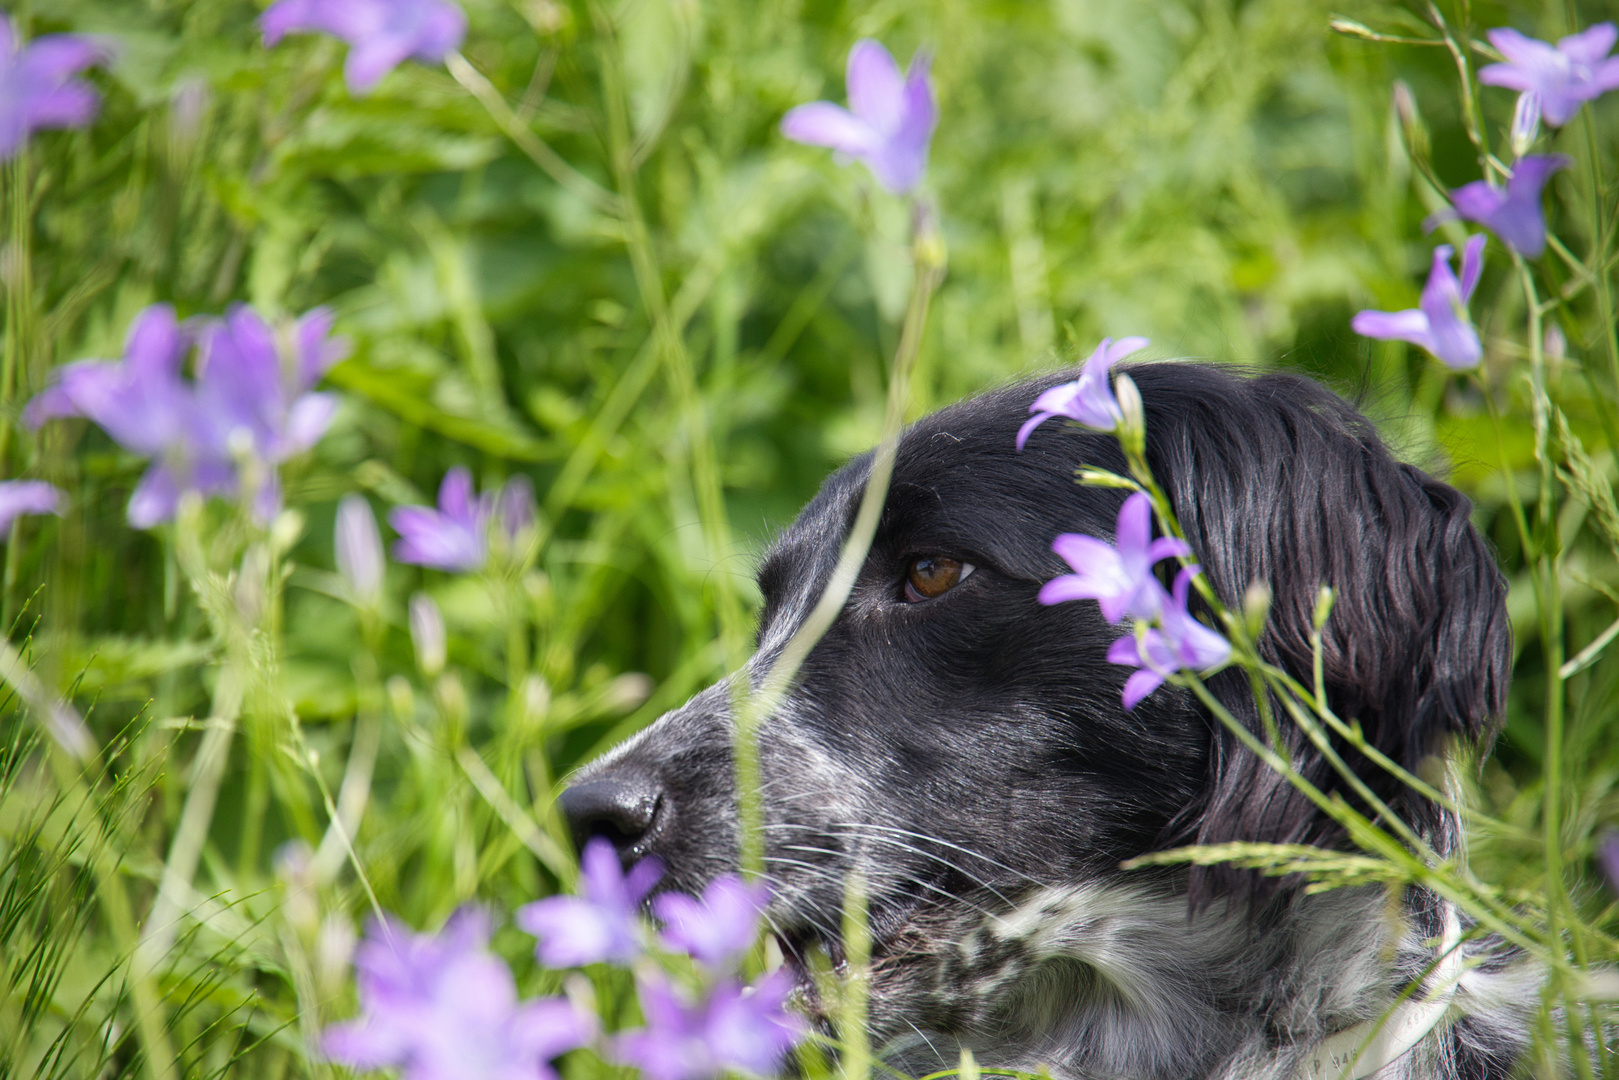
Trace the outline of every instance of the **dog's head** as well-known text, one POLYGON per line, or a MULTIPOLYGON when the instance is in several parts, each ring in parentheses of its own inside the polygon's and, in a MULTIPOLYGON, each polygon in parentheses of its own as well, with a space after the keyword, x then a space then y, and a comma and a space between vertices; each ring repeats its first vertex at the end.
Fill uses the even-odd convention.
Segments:
MULTIPOLYGON (((1064 907, 1119 882, 1185 910, 1217 898, 1281 903, 1242 872, 1125 872, 1119 861, 1165 846, 1196 841, 1342 842, 1331 821, 1248 752, 1184 691, 1166 685, 1127 713, 1119 698, 1127 671, 1104 658, 1118 631, 1091 602, 1038 604, 1040 585, 1066 570, 1050 546, 1062 531, 1110 536, 1123 492, 1075 484, 1078 465, 1124 470, 1113 439, 1049 422, 1018 453, 1013 440, 1033 398, 1055 378, 992 392, 927 417, 905 432, 876 537, 841 615, 810 654, 786 703, 758 731, 770 917, 790 953, 820 942, 837 958, 846 884, 857 873, 867 891, 874 960, 871 1027, 879 1038, 908 1030, 963 1031, 991 1014, 1031 946, 1006 927, 1062 923, 1064 907)), ((1309 683, 1311 618, 1321 584, 1339 592, 1323 646, 1326 686, 1337 714, 1358 720, 1373 746, 1413 771, 1451 735, 1478 740, 1501 709, 1510 656, 1503 583, 1459 493, 1390 456, 1365 418, 1310 380, 1276 373, 1250 379, 1198 364, 1148 364, 1129 368, 1145 402, 1149 458, 1217 595, 1234 607, 1256 579, 1273 594, 1264 646, 1274 661, 1309 683)), ((723 683, 696 696, 581 776, 562 800, 577 832, 611 837, 626 860, 654 854, 666 865, 665 887, 691 892, 739 864, 738 802, 733 774, 733 686, 723 683)), ((857 459, 833 476, 766 556, 758 578, 764 597, 756 655, 735 679, 758 681, 821 594, 856 514, 870 459, 857 459)), ((1367 782, 1409 821, 1438 834, 1442 817, 1411 790, 1346 751, 1367 782)), ((1246 676, 1233 670, 1209 684, 1233 714, 1260 728, 1246 676)), ((1306 775, 1329 792, 1344 786, 1302 738, 1296 753, 1306 775)))

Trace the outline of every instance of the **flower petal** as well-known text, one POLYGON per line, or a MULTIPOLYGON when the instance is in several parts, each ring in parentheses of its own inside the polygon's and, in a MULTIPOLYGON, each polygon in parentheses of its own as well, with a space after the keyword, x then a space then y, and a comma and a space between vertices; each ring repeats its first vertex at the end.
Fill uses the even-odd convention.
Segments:
POLYGON ((891 137, 898 132, 905 116, 905 82, 893 57, 883 45, 873 39, 862 39, 853 46, 847 59, 846 90, 851 112, 883 137, 891 137))
POLYGON ((791 140, 807 144, 828 147, 852 156, 863 156, 874 151, 882 140, 869 125, 842 107, 829 102, 820 101, 798 106, 788 111, 781 123, 782 134, 791 140))

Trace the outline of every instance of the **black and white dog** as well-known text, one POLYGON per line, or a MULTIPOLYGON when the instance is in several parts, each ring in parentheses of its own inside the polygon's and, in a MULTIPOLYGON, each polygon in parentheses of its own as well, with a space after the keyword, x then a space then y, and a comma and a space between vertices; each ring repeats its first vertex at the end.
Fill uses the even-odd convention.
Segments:
MULTIPOLYGON (((841 962, 840 917, 850 874, 866 883, 872 944, 869 1033, 888 1063, 912 1074, 955 1065, 964 1046, 984 1065, 1048 1071, 1057 1078, 1507 1077, 1522 1048, 1535 982, 1483 937, 1453 950, 1462 927, 1453 907, 1422 891, 1348 888, 1310 895, 1299 884, 1224 867, 1121 870, 1120 861, 1170 846, 1240 840, 1345 847, 1336 825, 1176 688, 1164 686, 1127 713, 1119 697, 1128 670, 1104 659, 1117 633, 1090 601, 1041 606, 1038 588, 1065 569, 1050 544, 1063 531, 1109 536, 1124 493, 1074 483, 1076 465, 1124 470, 1113 439, 1048 423, 1017 453, 1013 437, 1051 378, 986 394, 923 419, 904 433, 877 536, 840 617, 811 653, 787 702, 758 732, 772 921, 791 964, 818 945, 841 962)), ((1502 708, 1511 657, 1504 584, 1459 492, 1392 457, 1366 419, 1317 383, 1281 373, 1248 378, 1212 366, 1163 362, 1129 367, 1145 404, 1149 458, 1216 593, 1233 606, 1256 579, 1274 596, 1263 644, 1272 659, 1309 684, 1311 615, 1321 584, 1339 590, 1324 643, 1325 677, 1334 709, 1406 769, 1428 773, 1450 739, 1485 740, 1502 708)), ((667 867, 663 887, 692 892, 739 864, 738 804, 732 768, 732 689, 724 683, 701 693, 587 770, 561 800, 577 834, 610 836, 626 861, 655 854, 667 867)), ((855 516, 870 457, 835 473, 763 560, 758 652, 737 678, 758 680, 820 596, 855 516)), ((1461 842, 1453 815, 1345 750, 1367 785, 1442 851, 1461 842)), ((1233 714, 1260 729, 1246 676, 1231 669, 1208 684, 1233 714)), ((1302 736, 1294 760, 1321 789, 1356 799, 1302 736)))

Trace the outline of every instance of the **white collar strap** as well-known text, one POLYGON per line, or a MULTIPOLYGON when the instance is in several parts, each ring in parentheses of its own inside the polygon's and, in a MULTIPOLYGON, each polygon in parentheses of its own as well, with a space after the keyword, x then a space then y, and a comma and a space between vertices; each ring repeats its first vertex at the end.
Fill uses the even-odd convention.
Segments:
POLYGON ((1379 1018, 1358 1024, 1324 1039, 1307 1054, 1295 1072, 1293 1080, 1364 1080, 1406 1054, 1437 1026, 1451 1006, 1464 968, 1459 921, 1454 906, 1446 901, 1439 959, 1420 993, 1425 994, 1420 1002, 1413 996, 1379 1018))

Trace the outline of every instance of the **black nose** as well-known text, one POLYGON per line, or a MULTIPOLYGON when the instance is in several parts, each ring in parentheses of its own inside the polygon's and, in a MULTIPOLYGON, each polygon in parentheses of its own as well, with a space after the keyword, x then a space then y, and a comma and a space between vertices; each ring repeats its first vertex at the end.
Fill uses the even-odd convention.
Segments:
POLYGON ((608 840, 626 863, 642 857, 656 829, 661 826, 665 800, 662 786, 655 778, 639 772, 612 772, 583 781, 566 789, 558 798, 557 804, 569 824, 575 843, 580 850, 591 840, 599 837, 608 840))

